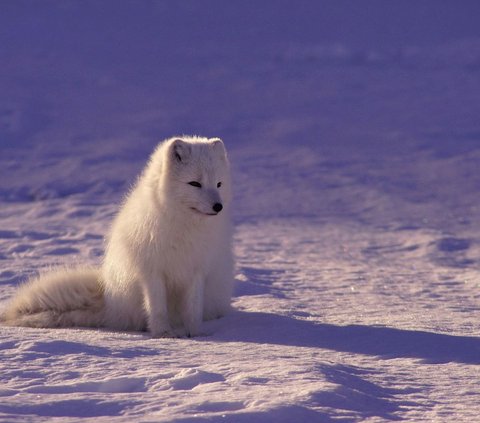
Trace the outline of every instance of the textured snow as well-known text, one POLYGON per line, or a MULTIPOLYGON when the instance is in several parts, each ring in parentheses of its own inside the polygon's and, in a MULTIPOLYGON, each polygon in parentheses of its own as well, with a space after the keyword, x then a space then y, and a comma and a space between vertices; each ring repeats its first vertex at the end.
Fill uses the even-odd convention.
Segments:
POLYGON ((5 302, 26 278, 50 266, 100 263, 109 222, 158 140, 182 133, 222 137, 228 147, 234 171, 236 282, 233 313, 203 326, 203 335, 192 339, 151 339, 148 334, 76 329, 44 330, 0 327, 0 421, 188 422, 193 421, 267 422, 318 421, 476 421, 480 412, 480 275, 480 48, 479 3, 473 2, 294 1, 226 2, 213 0, 172 2, 6 1, 0 3, 0 299, 5 302))

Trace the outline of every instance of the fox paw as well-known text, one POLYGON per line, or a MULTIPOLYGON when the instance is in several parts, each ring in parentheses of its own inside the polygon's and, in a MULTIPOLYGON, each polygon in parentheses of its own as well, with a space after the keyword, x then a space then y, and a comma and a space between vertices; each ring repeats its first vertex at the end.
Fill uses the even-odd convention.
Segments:
POLYGON ((171 327, 170 325, 166 324, 152 324, 154 325, 149 325, 149 331, 152 337, 155 338, 177 338, 178 336, 175 332, 171 327))
POLYGON ((176 333, 171 330, 162 330, 158 331, 150 331, 151 336, 154 338, 177 338, 178 336, 176 333))

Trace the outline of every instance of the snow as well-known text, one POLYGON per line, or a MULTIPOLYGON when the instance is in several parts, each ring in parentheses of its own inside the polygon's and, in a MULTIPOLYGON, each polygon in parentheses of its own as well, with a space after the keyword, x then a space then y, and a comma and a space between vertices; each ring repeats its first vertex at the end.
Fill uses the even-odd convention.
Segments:
POLYGON ((0 12, 0 302, 8 299, 21 282, 45 267, 83 263, 98 264, 102 256, 104 235, 119 204, 158 141, 182 133, 221 137, 227 145, 234 170, 236 281, 233 313, 203 326, 204 335, 191 339, 151 339, 148 334, 76 329, 44 330, 0 327, 0 421, 188 422, 193 421, 269 422, 314 421, 475 421, 479 415, 480 207, 480 35, 478 2, 439 2, 327 1, 197 2, 33 1, 2 1, 0 12))

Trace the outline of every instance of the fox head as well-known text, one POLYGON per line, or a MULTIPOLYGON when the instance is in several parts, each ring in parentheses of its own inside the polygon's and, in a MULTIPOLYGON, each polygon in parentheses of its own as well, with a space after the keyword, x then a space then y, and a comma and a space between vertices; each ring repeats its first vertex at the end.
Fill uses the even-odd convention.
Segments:
POLYGON ((162 147, 163 158, 161 183, 159 188, 162 192, 162 202, 168 207, 176 207, 199 216, 214 216, 220 213, 224 213, 229 207, 231 195, 230 168, 224 144, 220 139, 216 138, 211 139, 190 137, 168 139, 162 147))

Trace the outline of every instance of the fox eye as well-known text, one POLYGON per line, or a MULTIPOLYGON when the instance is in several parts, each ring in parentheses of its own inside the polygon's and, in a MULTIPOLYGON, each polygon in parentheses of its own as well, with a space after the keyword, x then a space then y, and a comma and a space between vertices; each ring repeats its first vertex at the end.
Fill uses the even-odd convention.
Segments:
POLYGON ((217 188, 220 188, 222 186, 222 182, 218 182, 217 184, 217 188))
POLYGON ((200 188, 202 187, 201 183, 200 183, 196 181, 190 181, 192 182, 188 182, 188 184, 195 187, 200 188))

